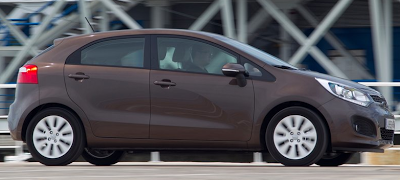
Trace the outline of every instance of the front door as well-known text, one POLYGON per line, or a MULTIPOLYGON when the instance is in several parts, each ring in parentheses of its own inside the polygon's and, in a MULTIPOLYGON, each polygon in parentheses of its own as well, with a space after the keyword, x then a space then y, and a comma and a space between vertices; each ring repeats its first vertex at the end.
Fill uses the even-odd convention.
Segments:
POLYGON ((130 36, 117 38, 99 40, 83 47, 71 55, 67 61, 64 70, 64 74, 67 90, 70 97, 85 113, 90 121, 93 132, 96 136, 103 137, 136 138, 149 138, 150 108, 149 79, 149 41, 143 36, 130 36))
POLYGON ((189 39, 182 37, 154 36, 153 50, 157 51, 152 58, 152 70, 150 74, 151 110, 150 138, 157 139, 190 140, 210 140, 243 141, 249 140, 253 123, 254 97, 252 81, 248 80, 247 86, 243 87, 238 86, 235 78, 223 76, 221 69, 223 65, 227 63, 238 63, 239 59, 237 54, 221 47, 207 42, 196 39, 189 39))

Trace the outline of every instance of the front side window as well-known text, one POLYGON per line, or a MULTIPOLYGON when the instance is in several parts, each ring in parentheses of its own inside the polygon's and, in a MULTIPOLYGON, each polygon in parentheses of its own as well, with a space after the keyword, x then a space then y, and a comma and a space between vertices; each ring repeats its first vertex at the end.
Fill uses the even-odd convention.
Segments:
POLYGON ((81 51, 80 64, 87 65, 93 65, 114 66, 129 67, 133 67, 144 68, 144 58, 145 38, 122 38, 120 39, 108 40, 99 42, 92 45, 86 48, 81 51))
POLYGON ((258 77, 262 76, 262 74, 261 70, 249 63, 244 63, 244 66, 247 71, 248 71, 250 76, 258 76, 258 77))
POLYGON ((278 67, 282 66, 287 67, 291 69, 298 69, 294 66, 290 65, 290 64, 275 57, 263 51, 249 45, 223 36, 217 35, 216 34, 215 38, 233 46, 246 52, 256 58, 272 66, 278 67))
POLYGON ((223 74, 221 70, 224 65, 228 63, 238 63, 237 57, 219 48, 209 44, 193 40, 181 38, 157 38, 158 57, 159 65, 159 69, 164 69, 180 71, 193 72, 199 73, 218 74, 222 75, 223 74))

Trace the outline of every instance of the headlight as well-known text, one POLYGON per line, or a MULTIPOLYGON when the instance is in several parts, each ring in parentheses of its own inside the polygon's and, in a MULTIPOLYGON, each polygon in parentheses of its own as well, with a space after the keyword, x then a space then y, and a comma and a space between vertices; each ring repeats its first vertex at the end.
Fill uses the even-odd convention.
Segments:
POLYGON ((349 86, 334 82, 323 79, 315 78, 320 84, 332 94, 344 100, 363 106, 368 106, 371 102, 371 101, 368 95, 361 91, 355 88, 349 86))

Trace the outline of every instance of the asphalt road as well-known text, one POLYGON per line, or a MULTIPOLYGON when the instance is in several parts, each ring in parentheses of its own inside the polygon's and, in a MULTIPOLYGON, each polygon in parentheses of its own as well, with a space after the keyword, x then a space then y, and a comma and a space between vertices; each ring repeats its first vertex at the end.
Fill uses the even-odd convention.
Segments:
POLYGON ((373 166, 347 165, 339 167, 321 167, 317 166, 305 167, 285 167, 279 164, 263 164, 241 163, 187 163, 183 162, 165 163, 119 163, 113 166, 103 167, 93 166, 87 163, 80 162, 72 164, 68 166, 54 167, 44 166, 38 163, 0 163, 0 180, 5 179, 9 180, 36 179, 78 180, 82 179, 87 180, 118 179, 161 179, 165 180, 190 179, 212 180, 217 179, 227 179, 231 180, 235 179, 258 180, 256 179, 281 180, 287 179, 302 180, 317 180, 326 179, 345 180, 349 179, 356 180, 367 180, 388 179, 393 180, 400 179, 400 166, 373 166))

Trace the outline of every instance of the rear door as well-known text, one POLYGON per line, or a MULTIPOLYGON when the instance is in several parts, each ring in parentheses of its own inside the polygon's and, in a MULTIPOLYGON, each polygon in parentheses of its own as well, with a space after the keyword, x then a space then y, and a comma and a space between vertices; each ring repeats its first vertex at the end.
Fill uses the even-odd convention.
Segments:
POLYGON ((139 138, 149 138, 150 108, 149 81, 149 46, 149 38, 145 36, 125 36, 105 39, 95 41, 86 45, 69 56, 64 69, 64 74, 67 91, 70 97, 86 114, 89 120, 94 134, 100 137, 139 138))

